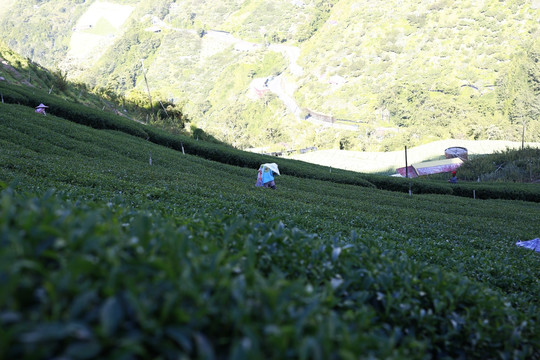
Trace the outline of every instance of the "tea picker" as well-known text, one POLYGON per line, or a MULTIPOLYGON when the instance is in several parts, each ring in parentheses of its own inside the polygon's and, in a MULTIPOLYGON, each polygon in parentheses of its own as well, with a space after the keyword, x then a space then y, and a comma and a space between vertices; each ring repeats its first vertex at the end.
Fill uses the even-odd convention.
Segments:
POLYGON ((277 163, 267 163, 261 165, 258 171, 256 186, 259 187, 270 188, 274 190, 276 189, 276 187, 274 179, 274 175, 280 175, 277 163))
POLYGON ((42 103, 39 104, 41 105, 39 105, 34 109, 36 109, 35 112, 41 114, 46 115, 46 113, 45 109, 49 107, 47 106, 42 103))

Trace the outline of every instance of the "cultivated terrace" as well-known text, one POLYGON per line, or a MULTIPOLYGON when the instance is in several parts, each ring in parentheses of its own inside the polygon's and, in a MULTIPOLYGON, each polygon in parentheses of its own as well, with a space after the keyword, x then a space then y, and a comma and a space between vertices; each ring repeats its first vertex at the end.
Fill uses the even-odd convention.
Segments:
POLYGON ((440 182, 415 182, 412 197, 405 191, 408 181, 343 172, 330 173, 328 169, 290 160, 282 163, 271 158, 242 153, 230 148, 167 135, 149 127, 129 124, 113 115, 89 117, 59 100, 46 117, 35 113, 29 105, 31 93, 4 89, 4 97, 24 105, 0 103, 0 359, 81 359, 98 358, 131 359, 433 359, 479 358, 526 359, 540 357, 539 293, 540 289, 540 254, 515 246, 516 242, 540 237, 540 209, 534 200, 539 187, 505 184, 505 199, 496 199, 499 190, 493 190, 491 199, 473 199, 440 182), (257 164, 271 160, 281 165, 276 190, 255 188, 257 164))

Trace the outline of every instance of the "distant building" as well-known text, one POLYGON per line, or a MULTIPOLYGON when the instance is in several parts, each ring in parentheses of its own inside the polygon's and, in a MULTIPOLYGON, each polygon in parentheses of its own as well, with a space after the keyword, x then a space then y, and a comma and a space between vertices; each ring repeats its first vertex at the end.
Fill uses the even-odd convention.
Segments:
POLYGON ((404 167, 396 169, 397 173, 404 177, 414 178, 419 176, 430 175, 440 173, 451 172, 457 170, 464 162, 459 158, 453 158, 451 159, 440 160, 434 161, 430 161, 413 164, 408 167, 404 167))

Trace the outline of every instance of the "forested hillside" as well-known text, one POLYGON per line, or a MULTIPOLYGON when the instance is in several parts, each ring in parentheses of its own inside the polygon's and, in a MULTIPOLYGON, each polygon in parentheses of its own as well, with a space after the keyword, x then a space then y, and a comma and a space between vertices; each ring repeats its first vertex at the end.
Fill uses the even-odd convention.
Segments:
POLYGON ((119 104, 125 99, 144 104, 148 103, 143 69, 146 73, 154 102, 168 101, 182 107, 193 123, 220 139, 238 147, 298 148, 308 146, 357 150, 391 150, 446 138, 511 140, 540 141, 540 55, 539 28, 540 9, 535 1, 451 1, 373 0, 362 3, 350 0, 270 1, 207 1, 141 0, 79 1, 57 0, 45 2, 3 0, 0 25, 1 38, 13 49, 47 67, 63 72, 70 79, 82 82, 119 104))

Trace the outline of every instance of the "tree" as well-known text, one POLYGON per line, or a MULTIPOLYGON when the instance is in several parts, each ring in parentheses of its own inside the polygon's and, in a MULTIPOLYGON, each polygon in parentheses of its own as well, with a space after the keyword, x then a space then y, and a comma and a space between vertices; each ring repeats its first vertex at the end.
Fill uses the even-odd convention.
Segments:
POLYGON ((428 99, 429 95, 426 87, 420 84, 400 84, 388 91, 382 92, 379 102, 379 107, 389 109, 391 120, 398 126, 410 126, 417 123, 420 116, 420 110, 428 99))
POLYGON ((177 130, 184 130, 185 124, 189 122, 189 118, 184 114, 182 107, 168 101, 159 101, 159 108, 157 112, 157 117, 162 124, 170 128, 174 128, 177 130))
POLYGON ((521 125, 522 129, 522 141, 524 141, 526 129, 529 123, 540 121, 540 41, 536 40, 530 45, 514 56, 508 69, 498 81, 499 91, 498 96, 503 114, 508 117, 511 123, 521 125))

